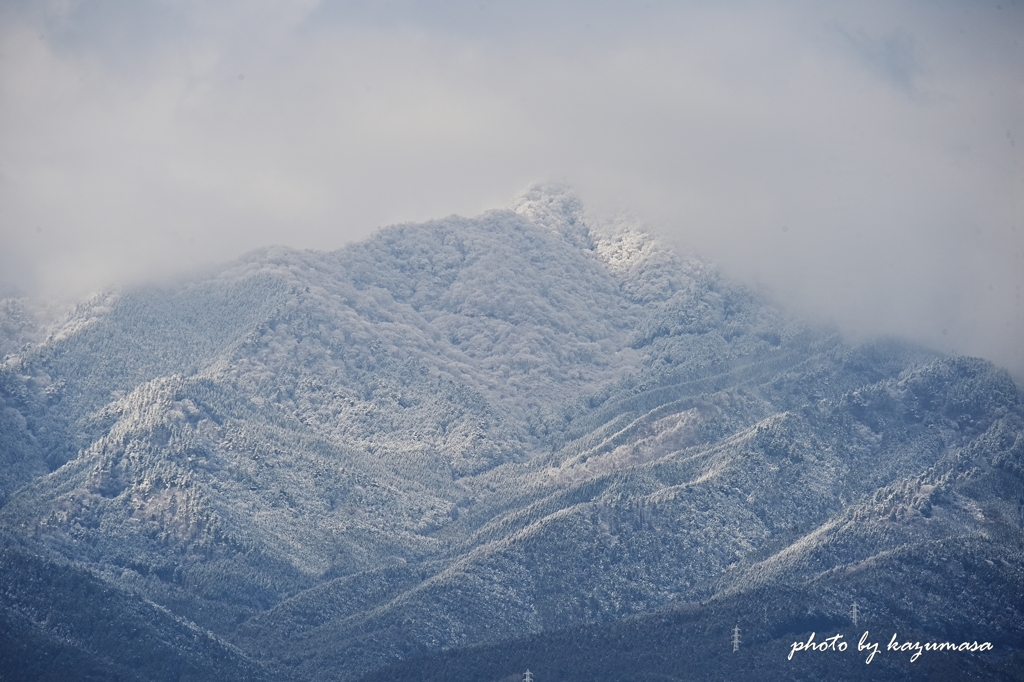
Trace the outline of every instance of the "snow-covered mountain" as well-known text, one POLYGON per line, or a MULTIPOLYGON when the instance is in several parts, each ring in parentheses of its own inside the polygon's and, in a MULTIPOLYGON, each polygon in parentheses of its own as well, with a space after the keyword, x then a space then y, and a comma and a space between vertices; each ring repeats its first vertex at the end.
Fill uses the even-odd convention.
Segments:
MULTIPOLYGON (((506 210, 383 229, 367 241, 330 253, 269 249, 189 282, 108 293, 83 304, 43 339, 8 301, 0 381, 0 518, 3 636, 0 673, 23 678, 91 676, 130 679, 501 679, 517 655, 542 642, 562 642, 561 659, 599 660, 589 646, 617 628, 655 642, 667 623, 703 624, 691 645, 731 653, 721 613, 743 620, 767 669, 785 678, 789 643, 817 623, 844 624, 853 601, 881 629, 903 627, 924 636, 981 638, 999 643, 996 657, 946 656, 954 671, 1011 676, 1024 637, 1024 415, 1020 391, 1006 373, 981 360, 943 356, 890 340, 850 346, 835 334, 803 325, 699 260, 683 258, 649 235, 630 228, 596 229, 566 188, 537 185, 506 210), (439 660, 463 661, 464 676, 429 678, 439 660)), ((686 647, 664 644, 656 675, 681 676, 671 662, 686 647)), ((865 670, 897 679, 924 669, 891 662, 865 670)), ((713 665, 695 653, 678 665, 713 665)))

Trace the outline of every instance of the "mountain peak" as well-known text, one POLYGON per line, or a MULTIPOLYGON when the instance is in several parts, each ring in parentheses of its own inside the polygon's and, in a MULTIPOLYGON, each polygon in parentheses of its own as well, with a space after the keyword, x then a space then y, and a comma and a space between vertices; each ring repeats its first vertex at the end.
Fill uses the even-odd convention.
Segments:
POLYGON ((516 197, 512 203, 511 208, 514 212, 560 235, 579 248, 592 250, 594 245, 582 206, 571 187, 556 183, 534 183, 516 197))

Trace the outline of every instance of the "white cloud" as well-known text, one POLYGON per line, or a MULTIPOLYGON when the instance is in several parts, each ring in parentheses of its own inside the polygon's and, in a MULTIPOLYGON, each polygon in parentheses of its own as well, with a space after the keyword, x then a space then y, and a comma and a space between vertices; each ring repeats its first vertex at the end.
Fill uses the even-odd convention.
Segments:
POLYGON ((39 289, 87 288, 220 262, 269 242, 332 249, 388 223, 475 212, 506 203, 531 180, 567 179, 598 209, 626 205, 686 245, 716 258, 729 270, 855 332, 904 334, 940 347, 985 355, 1024 373, 1024 315, 1017 289, 1024 281, 1024 171, 1022 6, 997 5, 706 3, 447 3, 424 9, 417 3, 135 3, 14 3, 0 14, 0 266, 4 283, 39 289))

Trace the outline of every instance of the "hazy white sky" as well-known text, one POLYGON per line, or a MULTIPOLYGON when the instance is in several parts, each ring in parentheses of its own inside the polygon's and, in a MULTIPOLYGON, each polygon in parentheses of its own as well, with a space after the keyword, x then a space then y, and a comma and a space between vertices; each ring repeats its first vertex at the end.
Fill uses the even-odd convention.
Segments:
POLYGON ((596 211, 630 210, 648 224, 797 307, 857 334, 897 333, 942 349, 982 355, 1024 374, 1024 0, 932 2, 394 2, 127 0, 4 0, 0 5, 0 291, 75 292, 201 267, 271 243, 330 250, 366 236, 379 225, 501 208, 533 180, 566 180, 596 211))

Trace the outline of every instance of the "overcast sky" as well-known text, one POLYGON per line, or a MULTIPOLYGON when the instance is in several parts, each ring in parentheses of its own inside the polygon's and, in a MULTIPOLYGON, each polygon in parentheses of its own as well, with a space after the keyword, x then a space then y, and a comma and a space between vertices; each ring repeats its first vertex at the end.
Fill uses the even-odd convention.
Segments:
POLYGON ((0 6, 0 292, 77 293, 202 267, 272 243, 331 250, 367 236, 377 226, 505 207, 519 191, 538 179, 569 182, 596 212, 629 211, 650 226, 809 315, 832 321, 853 335, 899 334, 944 350, 982 355, 1024 374, 1024 0, 953 2, 435 2, 378 2, 135 0, 1 1, 0 6))

